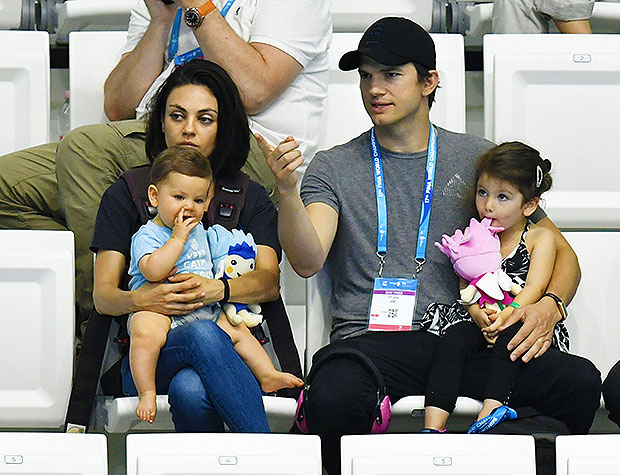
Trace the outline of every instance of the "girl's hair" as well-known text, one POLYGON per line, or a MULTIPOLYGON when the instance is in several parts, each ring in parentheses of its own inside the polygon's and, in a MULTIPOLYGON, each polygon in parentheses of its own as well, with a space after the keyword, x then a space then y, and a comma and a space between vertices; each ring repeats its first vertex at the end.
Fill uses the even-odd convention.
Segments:
POLYGON ((196 149, 177 146, 173 146, 166 149, 157 156, 153 163, 150 173, 151 183, 155 185, 161 184, 171 173, 176 172, 187 176, 211 179, 212 175, 209 160, 196 149))
POLYGON ((147 118, 146 139, 146 152, 151 161, 163 151, 166 147, 165 137, 162 128, 162 124, 166 111, 166 103, 171 92, 176 88, 187 85, 195 85, 207 87, 215 97, 218 103, 217 130, 215 147, 208 158, 215 177, 236 175, 246 162, 250 146, 250 133, 247 116, 240 96, 237 87, 224 69, 212 62, 200 59, 194 59, 175 69, 160 87, 150 103, 150 111, 147 118))
POLYGON ((543 193, 551 188, 552 179, 549 173, 551 169, 551 162, 547 159, 543 159, 536 149, 517 141, 503 143, 488 150, 478 158, 475 170, 475 183, 478 183, 479 178, 484 174, 506 181, 517 187, 526 202, 538 197, 543 193))

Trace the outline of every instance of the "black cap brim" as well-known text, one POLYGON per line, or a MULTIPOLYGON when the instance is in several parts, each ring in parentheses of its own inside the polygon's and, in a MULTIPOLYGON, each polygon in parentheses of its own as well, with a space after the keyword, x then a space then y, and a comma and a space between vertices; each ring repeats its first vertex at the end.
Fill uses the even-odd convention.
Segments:
POLYGON ((344 71, 349 71, 359 68, 362 55, 367 56, 379 63, 390 66, 398 66, 409 62, 411 60, 379 48, 361 48, 359 49, 345 53, 341 58, 339 62, 339 68, 344 71))

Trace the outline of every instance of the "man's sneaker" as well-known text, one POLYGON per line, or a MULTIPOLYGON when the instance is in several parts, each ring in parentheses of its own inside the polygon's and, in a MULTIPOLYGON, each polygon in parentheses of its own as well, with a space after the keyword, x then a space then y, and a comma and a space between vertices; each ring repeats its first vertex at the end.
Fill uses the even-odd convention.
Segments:
POLYGON ((489 415, 479 420, 472 424, 468 431, 468 434, 484 433, 501 422, 517 418, 517 412, 513 409, 507 406, 500 406, 492 411, 489 415))

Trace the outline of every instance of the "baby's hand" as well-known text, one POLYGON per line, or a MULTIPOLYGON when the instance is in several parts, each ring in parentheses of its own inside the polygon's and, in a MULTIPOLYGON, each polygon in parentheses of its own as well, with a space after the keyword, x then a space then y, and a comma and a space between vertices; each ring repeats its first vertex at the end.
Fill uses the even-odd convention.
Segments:
POLYGON ((180 240, 184 243, 186 242, 192 229, 198 225, 198 221, 193 217, 189 217, 186 219, 183 218, 184 211, 185 210, 181 209, 175 218, 174 222, 174 226, 172 232, 172 237, 180 240))

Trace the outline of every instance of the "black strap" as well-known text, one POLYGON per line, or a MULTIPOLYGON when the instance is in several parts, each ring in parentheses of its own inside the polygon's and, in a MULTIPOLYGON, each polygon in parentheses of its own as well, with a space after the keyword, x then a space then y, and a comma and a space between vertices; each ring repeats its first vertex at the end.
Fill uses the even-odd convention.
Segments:
POLYGON ((101 315, 94 310, 90 316, 83 338, 81 350, 77 362, 73 385, 69 401, 65 422, 66 430, 71 425, 82 426, 86 429, 89 423, 97 388, 108 336, 113 317, 101 315))
POLYGON ((130 169, 122 173, 121 176, 126 182, 135 205, 140 215, 140 221, 144 224, 150 219, 154 218, 156 214, 156 208, 152 207, 148 200, 148 188, 150 184, 150 173, 151 165, 142 166, 130 169))
POLYGON ((241 211, 245 203, 249 186, 250 177, 244 173, 240 173, 232 177, 222 177, 218 179, 214 196, 211 201, 203 222, 206 220, 208 226, 215 224, 219 224, 231 230, 237 227, 241 211))

